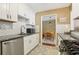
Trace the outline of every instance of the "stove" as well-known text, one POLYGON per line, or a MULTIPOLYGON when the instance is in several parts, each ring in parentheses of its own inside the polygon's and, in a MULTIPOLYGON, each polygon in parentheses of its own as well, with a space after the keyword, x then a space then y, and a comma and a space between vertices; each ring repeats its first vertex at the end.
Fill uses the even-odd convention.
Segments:
POLYGON ((79 41, 73 40, 61 40, 61 43, 59 47, 60 49, 61 55, 79 55, 79 41))

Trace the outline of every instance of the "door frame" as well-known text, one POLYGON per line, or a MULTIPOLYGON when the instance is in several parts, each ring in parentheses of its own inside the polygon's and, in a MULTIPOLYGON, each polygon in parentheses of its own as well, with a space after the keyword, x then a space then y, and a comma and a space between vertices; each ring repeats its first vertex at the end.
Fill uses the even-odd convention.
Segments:
MULTIPOLYGON (((55 16, 56 21, 55 19, 55 25, 57 25, 57 14, 47 14, 49 15, 45 15, 41 16, 41 46, 42 44, 42 18, 45 16, 52 16, 50 15, 55 16)), ((56 42, 55 40, 55 45, 57 45, 57 26, 55 27, 56 31, 55 29, 56 33, 55 31, 55 36, 56 42)))

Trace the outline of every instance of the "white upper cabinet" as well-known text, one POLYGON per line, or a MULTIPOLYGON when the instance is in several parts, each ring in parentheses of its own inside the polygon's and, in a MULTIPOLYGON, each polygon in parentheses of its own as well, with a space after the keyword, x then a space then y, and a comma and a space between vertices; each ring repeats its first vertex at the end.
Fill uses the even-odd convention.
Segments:
POLYGON ((29 17, 29 24, 35 25, 35 13, 34 12, 30 12, 29 17))
POLYGON ((29 21, 29 23, 27 24, 35 25, 35 12, 28 6, 26 5, 28 4, 18 4, 18 14, 28 19, 29 21))
POLYGON ((15 22, 17 21, 17 16, 20 15, 29 20, 29 23, 27 24, 35 25, 35 12, 28 6, 26 5, 28 4, 24 4, 20 3, 19 4, 15 3, 4 3, 0 4, 0 20, 8 21, 15 22))
POLYGON ((5 18, 5 21, 7 16, 6 15, 7 10, 6 12, 6 4, 0 4, 0 20, 4 20, 5 18))
POLYGON ((27 5, 22 4, 18 4, 18 15, 20 15, 26 18, 28 18, 26 14, 27 14, 26 11, 27 13, 26 6, 27 5))
POLYGON ((15 22, 16 20, 17 22, 17 4, 13 3, 11 3, 10 6, 10 13, 11 17, 10 15, 11 20, 15 22))
POLYGON ((17 5, 12 3, 11 4, 7 3, 4 3, 0 4, 0 20, 8 21, 15 22, 17 21, 17 5))

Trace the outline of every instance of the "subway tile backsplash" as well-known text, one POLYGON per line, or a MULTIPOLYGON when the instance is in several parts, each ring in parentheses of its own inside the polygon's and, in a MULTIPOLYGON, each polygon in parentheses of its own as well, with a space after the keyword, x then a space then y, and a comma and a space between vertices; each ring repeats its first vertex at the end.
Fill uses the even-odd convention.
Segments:
POLYGON ((2 30, 11 29, 13 28, 13 24, 9 22, 6 22, 0 21, 0 30, 4 29, 2 30))

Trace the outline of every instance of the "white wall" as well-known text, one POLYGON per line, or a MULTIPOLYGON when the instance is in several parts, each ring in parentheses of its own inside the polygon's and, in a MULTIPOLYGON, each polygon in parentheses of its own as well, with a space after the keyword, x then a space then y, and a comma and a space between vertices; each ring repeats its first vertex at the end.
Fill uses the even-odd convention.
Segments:
MULTIPOLYGON (((79 16, 79 3, 72 3, 72 7, 71 18, 71 30, 74 30, 75 25, 74 27, 75 24, 74 19, 74 18, 78 16, 79 16)), ((78 23, 79 25, 79 22, 77 22, 78 23)), ((76 24, 76 26, 77 26, 77 25, 76 24)))
MULTIPOLYGON (((18 9, 17 7, 17 13, 24 16, 29 19, 29 22, 27 23, 35 25, 35 12, 26 4, 22 4, 24 3, 20 4, 17 4, 18 9)), ((0 36, 7 35, 15 34, 19 34, 20 32, 20 26, 21 24, 17 22, 18 23, 14 23, 13 26, 13 30, 0 30, 0 36)))
POLYGON ((79 16, 79 3, 72 3, 72 18, 76 18, 75 17, 79 16))
POLYGON ((75 20, 74 23, 74 28, 78 28, 77 27, 79 28, 79 20, 75 20))
POLYGON ((57 24, 56 27, 56 32, 58 33, 62 33, 70 31, 70 24, 57 24))

